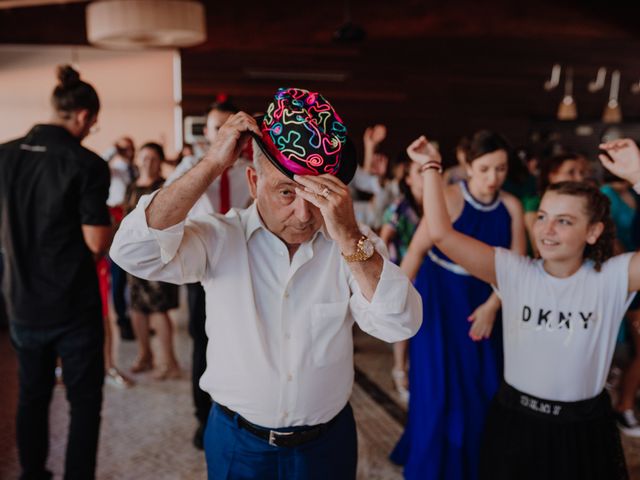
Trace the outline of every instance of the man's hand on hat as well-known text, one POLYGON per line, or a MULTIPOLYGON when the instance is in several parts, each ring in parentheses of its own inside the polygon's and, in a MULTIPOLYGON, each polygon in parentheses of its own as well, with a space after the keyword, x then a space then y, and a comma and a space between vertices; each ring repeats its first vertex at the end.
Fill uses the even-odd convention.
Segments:
POLYGON ((254 118, 244 112, 238 112, 230 117, 220 128, 214 141, 205 157, 206 160, 211 162, 223 169, 230 167, 237 159, 251 137, 250 131, 260 135, 260 131, 254 118))
POLYGON ((406 151, 410 159, 418 164, 423 165, 429 162, 436 162, 441 164, 442 160, 440 154, 433 144, 430 143, 425 136, 421 136, 412 142, 408 147, 406 151))
POLYGON ((293 179, 302 186, 296 188, 296 194, 319 208, 324 220, 328 233, 340 246, 343 250, 351 248, 361 236, 355 217, 351 196, 348 187, 335 176, 328 174, 316 176, 306 176, 295 175, 293 179))

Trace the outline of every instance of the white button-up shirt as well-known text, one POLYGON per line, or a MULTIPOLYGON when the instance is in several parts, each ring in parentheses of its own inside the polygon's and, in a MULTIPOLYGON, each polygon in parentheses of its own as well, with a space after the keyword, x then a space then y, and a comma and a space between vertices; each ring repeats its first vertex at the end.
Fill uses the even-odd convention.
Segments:
MULTIPOLYGON (((364 298, 336 243, 330 239, 324 229, 319 230, 311 240, 300 245, 290 262, 287 246, 264 226, 255 205, 243 210, 232 209, 226 216, 214 215, 195 217, 161 231, 149 228, 146 222, 145 211, 153 196, 142 197, 136 209, 124 219, 111 247, 111 258, 125 270, 139 277, 176 283, 201 282, 206 293, 207 368, 199 384, 217 402, 230 408, 255 424, 271 428, 319 424, 329 421, 344 407, 350 396, 354 376, 352 330, 354 320, 367 333, 390 343, 406 339, 417 332, 422 320, 421 297, 397 266, 385 259, 377 288, 370 302, 364 298)), ((372 236, 378 250, 386 253, 382 241, 372 236)))

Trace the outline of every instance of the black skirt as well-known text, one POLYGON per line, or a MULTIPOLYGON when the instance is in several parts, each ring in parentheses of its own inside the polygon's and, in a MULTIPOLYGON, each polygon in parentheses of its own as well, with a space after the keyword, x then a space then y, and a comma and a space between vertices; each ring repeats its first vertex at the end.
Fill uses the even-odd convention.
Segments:
POLYGON ((179 289, 178 285, 156 281, 149 281, 135 277, 127 274, 130 297, 130 307, 144 314, 160 313, 164 313, 179 306, 179 289))
POLYGON ((521 392, 504 383, 493 401, 487 417, 480 455, 480 480, 568 480, 572 479, 589 480, 616 480, 629 479, 618 429, 614 421, 610 398, 606 391, 591 399, 577 402, 559 402, 540 399, 521 392))

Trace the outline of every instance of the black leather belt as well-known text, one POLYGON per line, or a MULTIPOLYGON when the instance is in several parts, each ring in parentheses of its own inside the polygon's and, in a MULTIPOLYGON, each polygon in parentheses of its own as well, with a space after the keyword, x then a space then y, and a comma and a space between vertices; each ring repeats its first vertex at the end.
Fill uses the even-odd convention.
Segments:
POLYGON ((254 425, 235 412, 222 405, 217 404, 223 414, 230 419, 235 421, 236 417, 239 426, 256 436, 266 441, 272 446, 292 448, 305 444, 318 438, 326 432, 337 419, 341 412, 328 422, 306 428, 289 431, 280 431, 272 430, 254 425))

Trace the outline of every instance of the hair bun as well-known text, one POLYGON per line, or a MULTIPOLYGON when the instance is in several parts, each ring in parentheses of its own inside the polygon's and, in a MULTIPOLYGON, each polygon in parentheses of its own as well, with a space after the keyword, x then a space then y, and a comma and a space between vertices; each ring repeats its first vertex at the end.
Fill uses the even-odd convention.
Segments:
POLYGON ((63 88, 72 87, 80 83, 80 76, 78 72, 73 68, 69 65, 62 65, 58 67, 57 76, 60 83, 63 88))

